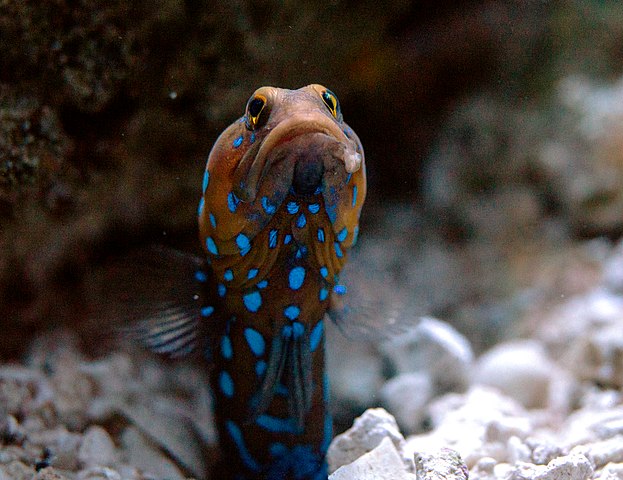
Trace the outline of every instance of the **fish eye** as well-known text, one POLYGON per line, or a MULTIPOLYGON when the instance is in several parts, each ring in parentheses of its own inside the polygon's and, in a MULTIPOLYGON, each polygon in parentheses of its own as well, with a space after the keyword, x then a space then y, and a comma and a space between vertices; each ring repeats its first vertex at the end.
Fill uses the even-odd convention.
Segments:
POLYGON ((258 125, 260 121, 260 116, 262 112, 266 106, 266 97, 259 94, 255 94, 248 102, 246 108, 245 121, 246 125, 249 130, 254 130, 258 125))
POLYGON ((329 109, 334 117, 339 120, 340 114, 341 116, 341 111, 338 99, 334 93, 327 89, 321 94, 322 99, 325 104, 329 109))

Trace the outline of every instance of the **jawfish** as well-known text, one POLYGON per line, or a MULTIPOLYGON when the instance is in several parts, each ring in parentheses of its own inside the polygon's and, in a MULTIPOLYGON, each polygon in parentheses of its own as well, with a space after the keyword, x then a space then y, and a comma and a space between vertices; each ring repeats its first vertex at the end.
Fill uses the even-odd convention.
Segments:
POLYGON ((201 291, 200 301, 176 305, 161 303, 161 313, 138 324, 137 333, 155 351, 177 356, 199 349, 212 361, 211 379, 219 437, 226 474, 237 479, 327 479, 325 455, 332 437, 332 420, 327 408, 329 389, 325 365, 325 316, 333 300, 346 292, 338 277, 358 236, 358 224, 366 193, 366 175, 362 143, 345 121, 336 94, 315 83, 297 90, 263 87, 255 91, 246 104, 245 113, 218 137, 208 157, 198 210, 200 239, 206 254, 202 262, 189 261, 187 271, 201 291))

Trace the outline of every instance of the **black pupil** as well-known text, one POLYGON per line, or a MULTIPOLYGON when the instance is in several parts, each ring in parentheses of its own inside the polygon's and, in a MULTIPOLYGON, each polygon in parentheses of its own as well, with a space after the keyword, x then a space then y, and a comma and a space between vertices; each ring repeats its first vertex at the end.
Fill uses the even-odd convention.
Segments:
POLYGON ((332 110, 334 110, 335 106, 334 97, 330 92, 327 91, 323 93, 323 98, 328 107, 332 110))
POLYGON ((255 117, 259 115, 262 110, 264 105, 264 101, 263 100, 259 98, 254 98, 249 104, 248 110, 250 115, 250 116, 255 117))

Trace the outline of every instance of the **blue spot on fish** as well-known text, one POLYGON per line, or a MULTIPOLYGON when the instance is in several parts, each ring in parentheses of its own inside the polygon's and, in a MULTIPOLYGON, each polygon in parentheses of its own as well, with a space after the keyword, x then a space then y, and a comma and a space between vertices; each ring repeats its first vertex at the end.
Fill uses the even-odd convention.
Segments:
POLYGON ((236 243, 240 251, 241 256, 245 256, 250 250, 251 248, 251 244, 249 239, 245 234, 241 233, 237 235, 236 239, 236 243))
POLYGON ((334 292, 339 295, 345 295, 347 292, 347 287, 343 285, 335 285, 335 287, 333 289, 334 292))
POLYGON ((236 196, 234 192, 229 192, 228 196, 227 197, 227 201, 228 209, 229 209, 231 213, 235 213, 240 202, 240 199, 236 196))
POLYGON ((256 277, 258 273, 259 270, 257 268, 253 268, 249 270, 247 275, 247 279, 252 279, 256 277))
POLYGON ((348 234, 348 231, 346 227, 345 227, 337 233, 337 238, 339 242, 343 242, 346 238, 348 234))
POLYGON ((233 145, 234 148, 237 148, 242 144, 243 140, 243 136, 241 135, 235 139, 232 145, 233 145))
POLYGON ((265 196, 261 198, 261 203, 264 210, 267 214, 271 214, 275 213, 276 209, 276 207, 270 204, 269 201, 268 197, 265 196))
POLYGON ((215 217, 211 212, 209 215, 209 219, 211 224, 213 228, 216 228, 216 221, 215 217))
POLYGON ((323 326, 324 322, 321 319, 312 330, 310 334, 310 351, 313 352, 316 350, 319 345, 322 338, 324 328, 323 326))
POLYGON ((335 221, 337 217, 337 205, 333 204, 335 205, 327 205, 326 208, 327 214, 332 225, 335 221))
POLYGON ((319 293, 319 297, 320 301, 325 301, 328 296, 328 290, 324 288, 321 288, 319 293))
POLYGON ((217 292, 220 297, 224 297, 226 294, 226 288, 224 284, 220 283, 217 286, 217 292))
POLYGON ((290 243, 292 239, 292 235, 290 234, 286 234, 284 238, 284 244, 286 245, 290 243))
POLYGON ((243 295, 243 302, 245 306, 249 311, 254 313, 258 311, 262 304, 262 300, 260 292, 254 291, 243 295))
POLYGON ((201 270, 199 270, 195 272, 195 278, 197 281, 201 283, 205 283, 207 280, 207 276, 205 272, 201 270))
POLYGON ((274 229, 271 229, 269 233, 269 248, 274 248, 277 246, 278 238, 278 230, 274 229))
POLYGON ((286 339, 287 339, 291 338, 292 334, 292 327, 289 325, 287 325, 282 328, 282 337, 286 339))
MULTIPOLYGON (((323 400, 328 403, 330 395, 330 386, 329 377, 326 371, 323 374, 323 400)), ((331 420, 330 414, 327 413, 327 417, 331 420)), ((328 448, 328 443, 327 446, 328 448)))
POLYGON ((318 241, 322 243, 325 241, 325 233, 323 228, 318 228, 317 235, 318 241))
POLYGON ((209 317, 214 311, 214 307, 212 306, 205 306, 201 308, 201 315, 204 317, 209 317))
POLYGON ((328 269, 324 266, 320 268, 320 273, 324 279, 328 277, 328 269))
POLYGON ((256 138, 255 132, 253 132, 250 137, 250 143, 253 144, 255 142, 256 138))
POLYGON ((300 309, 298 306, 294 305, 290 305, 284 309, 284 315, 290 320, 294 320, 298 317, 300 313, 300 309))
POLYGON ((293 201, 289 201, 286 206, 288 213, 292 214, 296 214, 299 210, 299 205, 295 202, 293 201))
POLYGON ((223 336, 221 342, 221 353, 224 359, 230 360, 233 356, 233 350, 231 340, 228 336, 223 336))
MULTIPOLYGON (((327 452, 333 436, 333 424, 331 415, 327 412, 325 415, 324 425, 323 440, 320 449, 321 453, 324 454, 327 452)), ((325 373, 326 383, 324 391, 328 402, 328 393, 329 389, 328 382, 328 377, 325 373)))
POLYGON ((219 377, 219 386, 224 395, 230 398, 234 395, 234 384, 232 379, 228 372, 222 371, 219 377))
POLYGON ((343 253, 341 249, 340 245, 338 242, 334 242, 334 247, 337 258, 341 258, 343 257, 343 253))
POLYGON ((210 253, 214 255, 218 255, 218 249, 212 237, 208 237, 206 240, 206 246, 209 252, 210 253))
POLYGON ((298 338, 302 336, 305 330, 303 325, 299 322, 293 322, 292 326, 293 328, 293 338, 298 338))
POLYGON ((202 215, 205 203, 205 201, 203 197, 202 196, 199 202, 198 211, 198 216, 200 216, 202 215))
POLYGON ((229 281, 233 280, 234 276, 232 271, 231 269, 227 269, 226 271, 225 269, 224 276, 223 274, 225 280, 228 281, 229 281))
POLYGON ((269 451, 270 455, 274 457, 283 455, 285 453, 289 451, 289 450, 284 444, 277 442, 275 442, 269 446, 269 451))
POLYGON ((244 331, 244 335, 247 342, 251 350, 256 356, 260 356, 264 354, 265 350, 265 341, 261 333, 254 329, 250 328, 246 328, 244 331))
POLYGON ((209 180, 210 174, 209 176, 209 171, 206 169, 204 173, 202 184, 202 191, 204 195, 209 185, 209 180))
POLYGON ((255 364, 255 369, 257 376, 262 376, 265 372, 267 368, 267 364, 264 360, 260 360, 255 364))
POLYGON ((229 434, 236 446, 241 459, 246 468, 254 472, 259 472, 261 468, 259 464, 252 456, 246 446, 240 429, 232 420, 227 420, 225 424, 229 434))
POLYGON ((349 183, 352 177, 352 173, 349 173, 347 176, 346 183, 349 183))
POLYGON ((309 204, 308 209, 312 214, 317 214, 320 209, 320 205, 317 203, 311 203, 313 204, 309 204))
POLYGON ((257 283, 257 287, 260 289, 264 289, 268 284, 268 282, 267 280, 263 280, 257 283))
POLYGON ((321 456, 311 444, 295 445, 289 448, 280 443, 275 443, 269 446, 269 450, 272 460, 268 468, 265 478, 270 479, 297 479, 326 480, 328 475, 327 464, 323 457, 324 451, 321 456))
POLYGON ((297 218, 296 225, 299 228, 303 228, 306 224, 306 218, 304 214, 299 214, 301 215, 297 218))
POLYGON ((358 193, 357 185, 354 185, 353 188, 352 204, 353 208, 356 204, 357 202, 357 191, 358 193))
POLYGON ((256 419, 255 423, 259 426, 270 432, 277 433, 296 433, 299 431, 291 418, 283 419, 266 414, 262 414, 256 419))

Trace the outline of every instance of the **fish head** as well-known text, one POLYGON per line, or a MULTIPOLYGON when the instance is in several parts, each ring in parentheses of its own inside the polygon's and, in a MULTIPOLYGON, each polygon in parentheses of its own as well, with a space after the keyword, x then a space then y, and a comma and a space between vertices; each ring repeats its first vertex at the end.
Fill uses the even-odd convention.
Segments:
POLYGON ((258 88, 247 101, 244 115, 226 129, 218 138, 209 156, 204 179, 204 190, 199 212, 200 231, 204 239, 211 238, 217 249, 207 247, 208 253, 234 253, 236 249, 232 242, 241 232, 250 240, 264 228, 288 195, 311 201, 314 195, 322 195, 327 213, 337 232, 347 225, 357 224, 361 207, 365 196, 365 165, 363 148, 358 137, 345 122, 337 96, 323 85, 313 84, 295 90, 267 87, 258 88))

